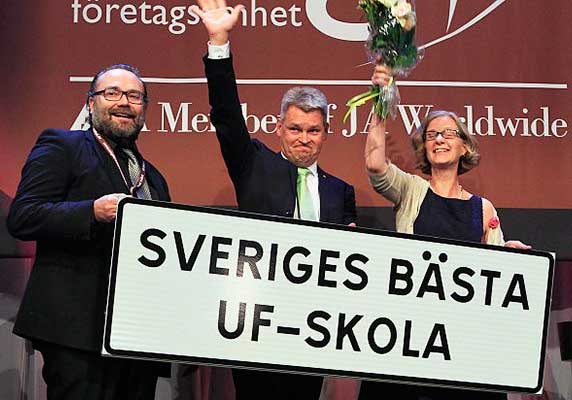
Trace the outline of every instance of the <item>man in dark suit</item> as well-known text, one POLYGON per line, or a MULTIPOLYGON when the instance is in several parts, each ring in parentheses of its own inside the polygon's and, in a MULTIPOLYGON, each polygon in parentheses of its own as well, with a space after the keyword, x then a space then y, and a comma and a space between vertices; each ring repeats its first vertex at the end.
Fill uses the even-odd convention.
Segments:
POLYGON ((135 143, 144 124, 147 105, 147 91, 137 69, 121 63, 102 70, 93 79, 87 99, 92 129, 85 131, 46 130, 40 135, 23 168, 21 180, 7 220, 8 230, 17 238, 37 241, 36 259, 14 327, 14 333, 29 339, 44 358, 43 378, 47 382, 48 400, 71 399, 154 399, 158 368, 156 363, 100 357, 104 322, 115 215, 119 199, 128 195, 166 201, 170 200, 166 182, 159 172, 141 157, 135 143))
MULTIPOLYGON (((286 92, 282 101, 280 118, 277 128, 281 151, 276 153, 257 140, 251 140, 241 110, 228 40, 229 33, 238 20, 241 5, 229 10, 223 0, 204 0, 198 2, 201 8, 193 5, 193 10, 202 18, 209 35, 209 51, 204 60, 209 90, 209 98, 212 109, 211 116, 229 174, 234 185, 239 209, 266 214, 350 225, 356 225, 355 195, 353 187, 318 168, 317 161, 323 144, 327 137, 327 102, 323 93, 314 88, 293 88, 286 92)), ((234 369, 233 374, 237 400, 244 400, 257 398, 278 399, 303 399, 318 400, 323 381, 320 377, 242 370, 234 369)))

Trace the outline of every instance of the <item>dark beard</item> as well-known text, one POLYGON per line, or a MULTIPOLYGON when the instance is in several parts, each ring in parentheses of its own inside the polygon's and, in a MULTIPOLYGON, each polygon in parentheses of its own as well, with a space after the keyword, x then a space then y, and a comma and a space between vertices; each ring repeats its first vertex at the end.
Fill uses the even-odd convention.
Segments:
POLYGON ((117 130, 112 127, 110 127, 106 124, 94 125, 94 129, 96 129, 100 134, 116 143, 118 146, 123 147, 131 148, 138 138, 140 130, 132 131, 117 130))
POLYGON ((118 145, 122 147, 132 147, 134 142, 136 141, 143 126, 142 122, 139 123, 138 119, 134 120, 132 125, 125 129, 121 128, 110 119, 104 118, 99 119, 99 115, 92 115, 91 120, 91 124, 94 129, 102 135, 114 141, 118 145))

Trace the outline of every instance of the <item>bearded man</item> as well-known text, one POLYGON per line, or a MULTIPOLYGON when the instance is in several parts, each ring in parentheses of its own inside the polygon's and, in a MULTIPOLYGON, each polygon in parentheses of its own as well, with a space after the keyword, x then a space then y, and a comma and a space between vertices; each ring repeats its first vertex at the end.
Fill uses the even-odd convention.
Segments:
POLYGON ((148 101, 146 87, 137 69, 121 64, 105 68, 94 76, 87 98, 91 128, 85 131, 46 130, 40 135, 23 168, 21 180, 7 220, 9 232, 19 239, 37 241, 36 258, 14 327, 14 333, 31 340, 34 347, 42 353, 44 364, 42 374, 47 384, 48 400, 73 399, 154 399, 155 389, 159 367, 158 363, 101 357, 105 311, 114 225, 119 199, 127 195, 166 201, 170 200, 166 181, 159 172, 141 156, 136 146, 136 140, 144 124, 148 101))

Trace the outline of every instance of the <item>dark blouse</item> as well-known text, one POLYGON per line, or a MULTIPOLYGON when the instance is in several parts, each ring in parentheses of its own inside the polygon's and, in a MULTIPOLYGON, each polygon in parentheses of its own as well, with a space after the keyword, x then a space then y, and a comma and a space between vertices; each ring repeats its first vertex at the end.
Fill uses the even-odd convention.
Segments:
POLYGON ((414 224, 414 233, 417 234, 476 242, 480 242, 483 235, 483 219, 482 198, 478 196, 474 195, 468 200, 446 198, 438 195, 429 189, 423 201, 418 215, 414 224))

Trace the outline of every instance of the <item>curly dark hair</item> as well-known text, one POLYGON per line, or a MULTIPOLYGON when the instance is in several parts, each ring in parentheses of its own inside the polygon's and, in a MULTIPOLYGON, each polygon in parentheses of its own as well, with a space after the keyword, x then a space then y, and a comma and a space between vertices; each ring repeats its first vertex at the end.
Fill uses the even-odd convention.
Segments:
POLYGON ((413 134, 411 139, 416 161, 416 167, 426 174, 431 175, 431 166, 427 158, 425 146, 424 134, 430 122, 439 117, 447 117, 453 119, 459 132, 459 136, 463 141, 466 147, 467 151, 460 159, 458 166, 458 174, 460 175, 470 170, 478 165, 480 160, 480 155, 477 140, 469 134, 466 126, 455 113, 450 111, 439 110, 430 112, 423 121, 415 133, 413 134))

